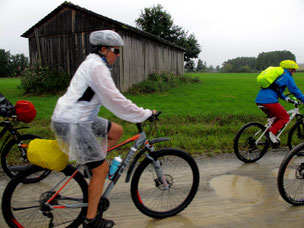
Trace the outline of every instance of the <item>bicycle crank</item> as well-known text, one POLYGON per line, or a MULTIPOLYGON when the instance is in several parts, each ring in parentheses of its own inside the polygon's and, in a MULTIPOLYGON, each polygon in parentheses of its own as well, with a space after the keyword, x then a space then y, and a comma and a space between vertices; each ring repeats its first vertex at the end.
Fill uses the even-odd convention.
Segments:
POLYGON ((49 218, 50 218, 49 226, 47 227, 51 228, 54 227, 54 222, 53 224, 54 217, 52 213, 50 212, 43 212, 43 215, 49 218))
POLYGON ((102 197, 99 202, 98 206, 98 210, 97 217, 100 217, 101 219, 103 212, 104 212, 109 208, 110 204, 109 200, 106 198, 102 197))
POLYGON ((256 141, 253 137, 249 137, 248 140, 249 148, 249 152, 252 152, 257 149, 256 142, 256 141))

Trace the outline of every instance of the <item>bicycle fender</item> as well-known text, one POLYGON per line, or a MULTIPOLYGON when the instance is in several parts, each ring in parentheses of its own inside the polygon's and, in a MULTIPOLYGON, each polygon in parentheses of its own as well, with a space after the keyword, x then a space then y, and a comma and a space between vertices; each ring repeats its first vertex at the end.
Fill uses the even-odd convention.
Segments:
POLYGON ((149 141, 150 144, 153 144, 165 141, 167 141, 172 140, 170 138, 162 137, 158 138, 157 138, 150 140, 149 141))
MULTIPOLYGON (((144 149, 140 151, 135 157, 131 163, 128 170, 125 181, 127 183, 129 182, 136 164, 140 157, 145 153, 146 149, 144 149)), ((165 141, 167 141, 171 140, 170 138, 162 137, 158 138, 157 138, 150 140, 149 141, 149 142, 151 145, 157 143, 165 141)))
POLYGON ((24 126, 20 127, 14 128, 14 130, 17 130, 31 128, 27 126, 24 126))

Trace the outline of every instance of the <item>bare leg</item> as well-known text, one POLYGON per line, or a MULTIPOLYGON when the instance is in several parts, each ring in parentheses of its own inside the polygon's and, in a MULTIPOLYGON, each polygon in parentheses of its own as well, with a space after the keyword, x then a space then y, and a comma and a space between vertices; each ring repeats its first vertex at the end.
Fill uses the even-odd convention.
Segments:
MULTIPOLYGON (((103 188, 105 181, 109 169, 106 159, 103 164, 91 170, 92 172, 92 176, 88 189, 88 207, 87 216, 85 216, 89 219, 96 217, 97 208, 101 197, 103 192, 103 188)), ((123 129, 120 125, 113 122, 112 123, 111 128, 108 134, 108 148, 113 147, 117 142, 122 135, 123 131, 123 129)))
POLYGON ((117 142, 122 135, 123 134, 123 130, 122 126, 116 123, 112 122, 111 123, 111 128, 108 134, 108 148, 110 148, 116 145, 117 142))
POLYGON ((106 159, 103 164, 91 170, 92 172, 92 176, 88 189, 88 205, 87 218, 90 219, 94 218, 96 215, 98 205, 103 191, 103 187, 105 182, 106 177, 108 173, 109 168, 106 159))

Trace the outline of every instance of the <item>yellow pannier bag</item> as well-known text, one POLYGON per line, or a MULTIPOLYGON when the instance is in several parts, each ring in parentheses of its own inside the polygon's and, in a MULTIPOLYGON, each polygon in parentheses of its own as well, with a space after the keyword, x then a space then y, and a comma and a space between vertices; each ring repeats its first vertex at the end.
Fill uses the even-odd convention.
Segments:
POLYGON ((38 139, 34 139, 29 143, 27 151, 27 157, 30 162, 35 165, 55 171, 61 171, 67 166, 68 162, 68 156, 61 150, 60 149, 56 141, 57 140, 38 139))

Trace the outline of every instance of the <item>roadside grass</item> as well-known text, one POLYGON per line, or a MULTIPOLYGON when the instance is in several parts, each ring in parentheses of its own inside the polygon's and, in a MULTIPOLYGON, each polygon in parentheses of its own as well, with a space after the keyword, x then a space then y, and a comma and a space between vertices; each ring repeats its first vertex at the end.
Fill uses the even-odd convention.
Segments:
MULTIPOLYGON (((195 73, 187 75, 201 79, 200 83, 182 85, 177 88, 172 88, 168 92, 140 95, 133 95, 126 93, 125 96, 139 106, 163 111, 156 129, 152 132, 152 137, 168 137, 173 139, 155 146, 162 147, 162 146, 180 148, 192 154, 203 154, 208 156, 212 156, 218 153, 229 153, 233 152, 233 139, 239 128, 246 123, 250 121, 265 122, 267 116, 258 109, 254 101, 259 88, 256 82, 257 73, 233 73, 229 74, 217 73, 195 73)), ((8 98, 13 104, 18 100, 24 99, 33 102, 37 110, 37 117, 32 123, 26 124, 32 128, 23 130, 24 133, 36 134, 46 138, 54 138, 49 126, 51 116, 57 100, 60 96, 23 96, 23 91, 19 88, 20 80, 17 78, 0 78, 0 92, 8 98)), ((121 140, 122 141, 136 134, 136 126, 118 118, 104 108, 101 108, 100 115, 122 125, 124 129, 124 135, 121 140)), ((304 73, 296 73, 294 77, 297 84, 304 92, 304 73)), ((287 135, 288 129, 292 126, 292 122, 281 138, 281 145, 286 147, 287 135)), ((294 106, 283 101, 280 103, 288 110, 294 106)), ((123 148, 113 154, 120 153, 129 149, 123 148)), ((149 130, 149 125, 144 128, 149 130)))

